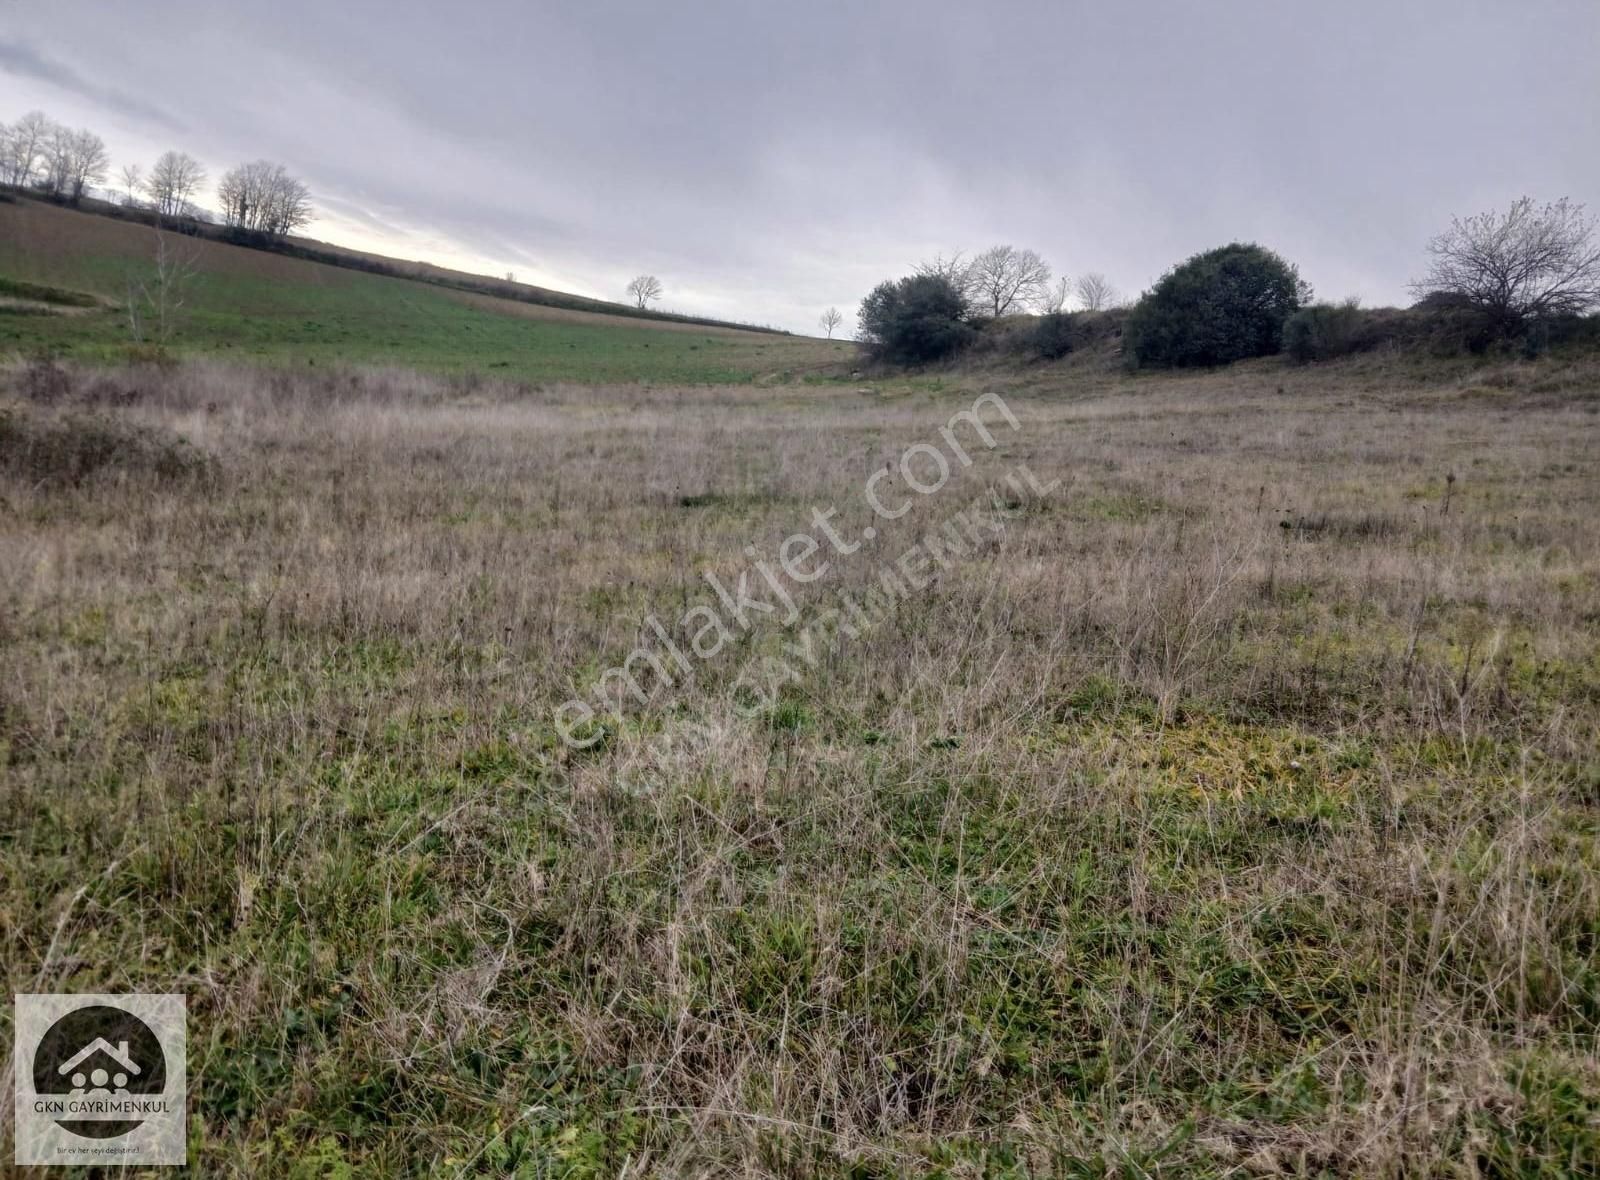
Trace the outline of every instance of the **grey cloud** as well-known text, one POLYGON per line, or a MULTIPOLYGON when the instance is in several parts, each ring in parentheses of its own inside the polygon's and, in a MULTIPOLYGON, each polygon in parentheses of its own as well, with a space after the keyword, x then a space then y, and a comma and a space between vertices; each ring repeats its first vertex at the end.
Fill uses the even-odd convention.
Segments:
POLYGON ((116 88, 102 85, 84 77, 67 65, 18 42, 0 39, 0 70, 27 79, 41 81, 75 94, 96 104, 112 108, 155 127, 181 132, 187 124, 160 108, 116 88))
POLYGON ((1257 0, 1202 6, 1170 0, 1126 4, 818 2, 798 7, 715 0, 689 6, 610 0, 538 7, 498 0, 447 9, 426 0, 284 0, 269 9, 203 0, 146 0, 137 7, 57 0, 16 16, 28 40, 103 82, 107 111, 136 111, 115 96, 155 94, 190 120, 187 148, 220 165, 261 155, 284 160, 348 220, 429 229, 470 251, 616 298, 630 274, 651 269, 702 310, 810 330, 822 306, 852 308, 867 288, 932 253, 1008 241, 1037 248, 1061 271, 1101 270, 1131 294, 1189 253, 1236 238, 1260 240, 1289 256, 1324 295, 1400 301, 1427 239, 1450 216, 1504 203, 1522 192, 1600 202, 1600 159, 1589 147, 1600 112, 1600 7, 1583 0, 1540 0, 1516 7, 1476 0, 1302 6, 1257 0))

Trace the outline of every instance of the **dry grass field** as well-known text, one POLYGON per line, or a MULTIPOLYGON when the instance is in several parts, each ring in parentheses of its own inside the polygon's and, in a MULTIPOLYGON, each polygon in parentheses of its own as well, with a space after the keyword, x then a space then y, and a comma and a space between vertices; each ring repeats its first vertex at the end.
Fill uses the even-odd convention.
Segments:
POLYGON ((1600 1161, 1600 372, 1591 361, 1426 364, 1377 357, 1347 364, 1133 379, 1087 365, 1032 380, 979 376, 930 387, 540 387, 385 370, 11 367, 0 379, 0 932, 9 991, 185 990, 189 1005, 191 1159, 204 1176, 1580 1176, 1600 1161), (879 532, 795 595, 800 622, 762 615, 672 684, 586 726, 581 750, 558 737, 554 710, 663 629, 686 645, 676 621, 831 507, 840 536, 879 532), (971 462, 932 495, 910 496, 897 463, 985 392, 1001 393, 1019 428, 987 415, 997 446, 960 434, 971 462), (862 496, 875 491, 907 514, 879 520, 862 496))

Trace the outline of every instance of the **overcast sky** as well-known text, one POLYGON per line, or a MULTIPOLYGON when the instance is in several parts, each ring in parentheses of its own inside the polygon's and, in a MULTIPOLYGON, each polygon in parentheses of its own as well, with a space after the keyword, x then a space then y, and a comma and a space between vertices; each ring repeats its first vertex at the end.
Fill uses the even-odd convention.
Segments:
POLYGON ((319 212, 311 236, 614 299, 641 270, 661 276, 669 308, 810 330, 830 303, 851 314, 869 287, 936 253, 1006 242, 1038 249, 1060 274, 1099 270, 1132 295, 1185 255, 1232 240, 1258 240, 1293 260, 1322 297, 1402 302, 1428 236, 1450 219, 1528 195, 1600 203, 1600 0, 1400 0, 1032 3, 712 2, 348 0, 0 0, 0 122, 34 109, 102 134, 117 166, 179 147, 219 172, 248 158, 280 160, 309 183, 319 212))

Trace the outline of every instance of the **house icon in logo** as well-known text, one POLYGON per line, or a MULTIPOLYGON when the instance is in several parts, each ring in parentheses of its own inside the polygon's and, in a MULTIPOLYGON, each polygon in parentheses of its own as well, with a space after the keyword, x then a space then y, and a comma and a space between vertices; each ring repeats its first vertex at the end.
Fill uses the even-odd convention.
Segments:
POLYGON ((102 1037, 97 1037, 58 1067, 57 1072, 62 1076, 71 1075, 71 1096, 79 1096, 89 1093, 127 1093, 125 1088, 129 1077, 141 1073, 141 1069, 129 1053, 129 1044, 125 1039, 114 1046, 102 1037))
MULTIPOLYGON (((14 1085, 13 1162, 22 1165, 85 1165, 97 1173, 108 1165, 140 1171, 143 1166, 186 1163, 187 1048, 185 996, 180 993, 28 993, 15 995, 14 1085)), ((0 1175, 12 1172, 0 1164, 0 1175)))

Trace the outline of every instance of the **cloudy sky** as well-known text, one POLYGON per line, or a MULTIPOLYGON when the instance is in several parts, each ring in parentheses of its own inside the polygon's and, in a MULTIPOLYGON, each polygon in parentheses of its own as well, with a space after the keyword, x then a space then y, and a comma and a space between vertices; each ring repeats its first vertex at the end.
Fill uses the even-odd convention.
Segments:
POLYGON ((1132 295, 1185 255, 1235 239, 1261 241, 1294 260, 1322 297, 1401 302, 1428 236, 1449 220, 1523 195, 1600 202, 1600 0, 1352 0, 1315 4, 1274 0, 925 3, 583 0, 578 2, 391 0, 0 0, 0 121, 35 109, 102 134, 118 166, 179 147, 219 172, 247 158, 278 159, 308 182, 320 212, 312 236, 615 299, 641 270, 661 276, 671 308, 810 330, 830 303, 850 312, 872 285, 936 253, 1006 242, 1038 249, 1059 272, 1101 271, 1132 295))

